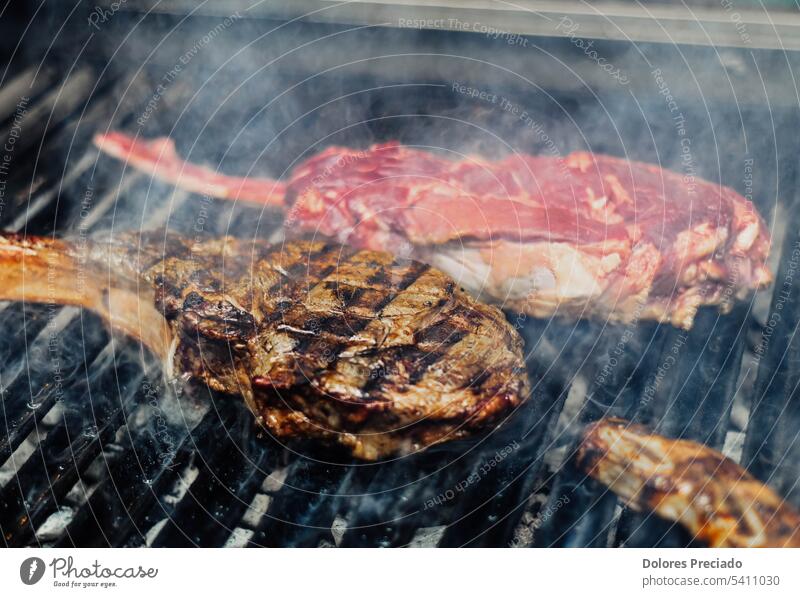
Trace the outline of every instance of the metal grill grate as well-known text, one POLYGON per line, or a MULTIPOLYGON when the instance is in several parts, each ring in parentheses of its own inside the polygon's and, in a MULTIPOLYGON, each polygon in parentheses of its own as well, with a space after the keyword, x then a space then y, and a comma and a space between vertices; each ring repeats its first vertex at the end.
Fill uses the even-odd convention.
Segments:
MULTIPOLYGON (((771 335, 761 358, 754 360, 753 344, 766 335, 746 304, 726 316, 703 310, 690 333, 645 323, 627 331, 584 322, 575 325, 527 320, 520 328, 529 351, 529 372, 535 383, 534 398, 507 424, 476 443, 445 446, 395 463, 325 463, 325 454, 306 447, 302 456, 263 436, 241 404, 203 388, 164 388, 156 363, 134 343, 108 334, 99 319, 79 309, 5 303, 0 311, 0 339, 3 436, 0 440, 0 527, 5 545, 113 546, 407 546, 524 546, 687 545, 692 541, 681 529, 651 516, 626 511, 615 497, 571 467, 576 432, 584 423, 612 414, 651 424, 667 435, 692 438, 737 456, 758 476, 769 480, 795 504, 800 504, 797 388, 797 287, 799 276, 788 289, 777 286, 771 310, 781 309, 786 318, 780 332, 771 335), (663 374, 665 358, 679 353, 678 363, 663 374), (612 353, 617 364, 609 374, 602 372, 612 353)), ((129 126, 160 75, 143 71, 128 79, 106 81, 88 64, 57 77, 55 70, 25 71, 5 89, 27 89, 32 99, 24 127, 30 166, 18 168, 8 186, 17 193, 1 215, 3 228, 34 233, 99 233, 135 224, 145 229, 168 225, 185 230, 196 218, 202 199, 174 190, 96 154, 88 140, 110 124, 129 126)), ((269 235, 280 222, 245 206, 210 205, 209 232, 269 235)), ((354 99, 379 114, 450 105, 438 86, 424 86, 354 99)), ((195 95, 189 75, 165 91, 148 130, 167 132, 195 95)), ((791 256, 799 240, 790 234, 776 252, 791 256)), ((395 131, 366 127, 371 136, 394 136, 402 125, 395 131)), ((14 116, 6 97, 0 103, 5 123, 14 116)), ((787 256, 781 260, 780 281, 794 265, 787 256)))

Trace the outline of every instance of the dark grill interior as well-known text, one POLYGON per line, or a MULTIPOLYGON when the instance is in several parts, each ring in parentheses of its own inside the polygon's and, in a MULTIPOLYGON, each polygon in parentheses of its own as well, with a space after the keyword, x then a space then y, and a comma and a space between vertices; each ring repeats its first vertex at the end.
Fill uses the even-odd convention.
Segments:
MULTIPOLYGON (((627 326, 514 319, 526 341, 535 396, 507 424, 476 442, 446 445, 396 462, 365 464, 310 446, 283 447, 258 430, 240 402, 199 387, 165 386, 157 363, 131 340, 112 336, 92 313, 50 305, 2 304, 0 341, 3 435, 0 439, 0 527, 5 545, 104 546, 324 546, 656 546, 692 545, 692 539, 675 524, 624 508, 612 494, 574 469, 571 459, 581 425, 610 414, 649 424, 665 435, 695 439, 727 452, 798 507, 800 503, 797 307, 800 278, 796 273, 800 223, 794 194, 797 114, 775 102, 738 102, 718 90, 701 90, 680 101, 691 130, 697 174, 747 192, 741 175, 743 160, 753 158, 758 178, 752 199, 775 230, 776 286, 725 316, 702 310, 691 333, 649 323, 627 326)), ((469 57, 509 51, 480 36, 373 29, 352 34, 331 26, 307 25, 313 36, 330 40, 267 67, 271 58, 296 46, 297 26, 264 38, 275 22, 241 21, 234 35, 222 32, 157 93, 167 71, 219 20, 158 16, 135 28, 140 15, 119 14, 87 38, 86 14, 52 19, 68 26, 50 52, 36 48, 15 58, 0 91, 0 118, 5 141, 17 132, 0 217, 2 228, 36 234, 102 235, 121 230, 169 225, 183 232, 270 236, 280 225, 279 214, 207 199, 172 189, 95 152, 90 136, 108 128, 176 137, 181 154, 229 172, 280 175, 304 157, 332 143, 359 146, 390 139, 496 155, 512 148, 533 153, 548 150, 545 141, 501 111, 452 91, 449 66, 459 81, 497 89, 542 122, 562 153, 583 147, 681 169, 680 146, 660 95, 639 96, 620 88, 533 87, 498 69, 463 70, 464 58, 420 59, 419 69, 389 55, 400 50, 449 54, 442 40, 460 44, 469 57), (361 65, 324 72, 324 56, 331 47, 353 57, 381 48, 369 71, 361 65), (260 59, 244 68, 234 57, 239 44, 260 59), (21 115, 20 95, 29 97, 21 115)), ((535 48, 579 64, 582 58, 567 42, 534 39, 535 48)), ((625 47, 609 42, 605 50, 639 77, 651 77, 625 47)), ((780 57, 767 53, 751 57, 768 81, 784 76, 780 57)), ((714 50, 684 49, 693 61, 714 50)), ((750 53, 733 54, 749 67, 750 53)), ((660 48, 643 47, 653 58, 660 48)))

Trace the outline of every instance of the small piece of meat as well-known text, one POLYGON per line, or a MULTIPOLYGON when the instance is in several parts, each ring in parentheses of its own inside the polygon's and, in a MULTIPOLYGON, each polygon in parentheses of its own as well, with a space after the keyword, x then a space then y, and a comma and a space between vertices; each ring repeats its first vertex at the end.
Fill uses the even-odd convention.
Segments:
POLYGON ((692 178, 648 164, 578 151, 565 157, 513 155, 492 162, 475 156, 456 161, 427 151, 390 142, 362 150, 333 146, 297 165, 284 184, 264 178, 234 178, 180 160, 170 140, 141 141, 118 133, 96 136, 95 143, 106 152, 173 183, 219 197, 284 207, 288 231, 311 231, 354 246, 412 256, 441 268, 474 295, 506 308, 539 317, 593 318, 614 321, 654 320, 689 329, 700 305, 717 305, 723 311, 773 280, 766 264, 770 241, 766 226, 750 202, 730 188, 692 178))
POLYGON ((274 245, 225 237, 193 242, 169 232, 115 235, 109 242, 75 241, 0 234, 0 299, 76 304, 95 310, 121 330, 138 337, 163 359, 168 373, 201 380, 217 391, 242 397, 261 425, 280 439, 312 439, 344 446, 357 457, 370 460, 415 452, 439 442, 467 437, 504 421, 530 394, 520 338, 498 309, 478 303, 441 272, 416 261, 398 260, 386 252, 362 251, 338 245, 300 241, 274 245))
POLYGON ((800 547, 800 514, 766 486, 755 479, 736 463, 711 448, 692 441, 671 439, 654 434, 644 427, 621 419, 611 418, 588 425, 577 455, 578 465, 637 510, 651 510, 666 519, 678 522, 698 539, 714 547, 800 547))

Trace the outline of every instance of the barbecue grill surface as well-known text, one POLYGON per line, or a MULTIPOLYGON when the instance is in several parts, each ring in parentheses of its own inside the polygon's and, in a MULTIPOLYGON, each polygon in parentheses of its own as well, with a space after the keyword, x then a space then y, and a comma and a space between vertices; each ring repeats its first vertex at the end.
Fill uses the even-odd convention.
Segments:
MULTIPOLYGON (((506 425, 473 441, 449 444, 392 463, 362 463, 311 445, 283 446, 258 429, 242 404, 203 387, 164 382, 157 362, 132 340, 110 334, 95 315, 69 306, 0 304, 0 384, 4 433, 0 439, 0 529, 5 545, 102 546, 692 546, 683 530, 651 515, 629 512, 611 493, 576 470, 571 460, 582 424, 610 415, 645 423, 670 436, 690 438, 721 449, 800 507, 797 384, 797 338, 799 277, 791 257, 800 240, 793 192, 795 166, 781 156, 797 156, 797 114, 769 102, 739 103, 719 89, 701 90, 681 101, 689 125, 698 175, 748 192, 741 175, 743 160, 754 159, 759 176, 753 198, 767 221, 786 220, 786 235, 776 230, 776 287, 724 315, 702 309, 691 332, 648 323, 626 326, 508 317, 525 339, 534 396, 506 425), (771 316, 779 311, 781 324, 770 327, 771 316)), ((305 25, 307 35, 328 40, 268 66, 269 60, 298 45, 296 24, 265 37, 274 23, 236 19, 184 65, 180 60, 220 19, 151 16, 137 29, 137 16, 121 13, 87 34, 86 14, 52 17, 67 24, 50 49, 35 47, 15 56, 0 89, 21 89, 25 99, 0 92, 4 139, 17 132, 0 217, 2 228, 30 234, 109 235, 122 230, 168 226, 188 236, 225 233, 270 238, 280 231, 281 214, 177 191, 96 152, 91 135, 110 129, 176 137, 181 154, 232 173, 281 175, 297 162, 332 143, 360 147, 387 140, 494 155, 511 151, 549 152, 547 140, 502 110, 453 90, 453 74, 463 73, 465 58, 428 59, 416 70, 396 53, 447 53, 441 39, 463 44, 465 56, 474 61, 510 52, 489 39, 398 30, 353 32, 339 26, 305 25), (343 52, 353 63, 325 73, 326 48, 343 52), (357 60, 373 51, 371 71, 357 60)), ((476 83, 509 97, 542 124, 561 152, 584 148, 680 168, 680 145, 661 96, 640 97, 616 86, 588 88, 578 81, 546 89, 486 65, 476 83)), ((585 69, 570 42, 532 39, 535 61, 548 52, 585 69)), ((647 66, 612 43, 607 50, 622 64, 648 78, 647 66)), ((774 56, 758 55, 768 81, 785 76, 774 56)))

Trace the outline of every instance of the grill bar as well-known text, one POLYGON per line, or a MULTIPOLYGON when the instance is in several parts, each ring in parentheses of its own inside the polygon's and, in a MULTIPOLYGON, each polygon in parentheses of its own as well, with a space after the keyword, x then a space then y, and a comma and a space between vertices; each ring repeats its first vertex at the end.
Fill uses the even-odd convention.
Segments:
MULTIPOLYGON (((60 87, 49 92, 32 108, 23 114, 18 125, 26 133, 20 136, 17 147, 14 151, 24 151, 32 147, 56 126, 60 125, 68 116, 72 114, 88 100, 96 79, 92 69, 88 66, 81 68, 66 78, 60 87)), ((9 128, 0 133, 0 138, 8 139, 13 124, 9 128)))
MULTIPOLYGON (((344 497, 358 492, 358 484, 374 473, 374 469, 364 469, 330 465, 311 459, 299 458, 290 465, 285 478, 269 501, 269 510, 261 518, 248 545, 274 547, 282 546, 301 547, 316 547, 323 541, 334 542, 331 530, 337 512, 343 502, 353 498, 344 497)), ((271 479, 267 479, 266 485, 275 485, 271 479)))
MULTIPOLYGON (((86 412, 65 407, 60 415, 57 425, 46 433, 33 456, 20 466, 14 479, 4 487, 0 499, 0 527, 9 545, 16 546, 24 545, 33 538, 36 526, 59 508, 59 504, 67 493, 76 483, 80 474, 101 451, 103 443, 109 441, 124 421, 125 405, 134 397, 131 391, 107 391, 116 388, 114 376, 132 365, 119 362, 114 369, 106 368, 105 376, 106 393, 93 393, 91 401, 91 418, 87 422, 86 412)), ((78 403, 86 393, 86 388, 75 387, 65 399, 65 403, 78 403)))
MULTIPOLYGON (((792 504, 800 505, 800 484, 797 470, 800 454, 800 406, 798 402, 798 386, 800 380, 800 277, 797 272, 800 255, 800 236, 795 216, 787 227, 788 232, 783 244, 781 266, 777 275, 770 311, 756 351, 760 361, 743 453, 742 462, 756 477, 771 485, 792 504)), ((790 209, 790 213, 797 214, 796 209, 790 209)))
MULTIPOLYGON (((698 313, 694 327, 688 334, 680 330, 672 331, 666 345, 663 363, 675 363, 675 372, 665 376, 657 404, 661 408, 651 409, 643 421, 665 435, 692 439, 719 449, 723 446, 735 393, 744 343, 742 330, 747 310, 747 306, 737 306, 734 313, 723 318, 715 310, 705 309, 698 313)), ((615 540, 616 544, 634 547, 652 544, 665 547, 691 544, 693 539, 672 523, 668 523, 653 516, 624 509, 621 515, 615 540)))
MULTIPOLYGON (((617 416, 634 420, 646 402, 643 397, 649 395, 644 383, 653 367, 653 362, 662 351, 665 337, 670 331, 652 324, 639 324, 634 327, 608 327, 599 331, 589 353, 585 376, 587 380, 586 398, 571 423, 577 422, 577 428, 606 416, 617 416), (589 360, 595 354, 602 356, 597 361, 589 360)), ((587 547, 604 547, 611 543, 618 520, 618 507, 615 495, 573 467, 572 459, 578 449, 579 437, 569 444, 560 472, 556 474, 551 492, 543 510, 550 515, 542 522, 535 539, 536 546, 587 547)))
MULTIPOLYGON (((75 453, 71 466, 55 463, 58 477, 53 476, 46 457, 37 468, 36 453, 21 466, 16 466, 17 474, 6 485, 3 504, 3 529, 11 544, 24 544, 33 537, 34 528, 50 516, 57 518, 62 512, 75 510, 67 493, 99 461, 113 461, 119 454, 101 452, 101 445, 116 446, 112 441, 125 421, 125 402, 134 397, 143 378, 139 359, 123 345, 110 344, 103 325, 92 315, 77 317, 79 310, 71 308, 58 309, 49 317, 42 316, 44 308, 25 305, 21 312, 31 311, 37 314, 24 329, 28 336, 39 334, 23 355, 25 361, 3 370, 3 380, 11 385, 8 395, 15 397, 37 396, 36 408, 26 408, 9 417, 14 405, 7 397, 3 402, 9 433, 0 447, 6 455, 18 448, 32 428, 38 433, 36 424, 66 407, 66 413, 47 435, 39 451, 54 452, 55 447, 72 447, 75 453), (81 338, 84 345, 62 348, 59 364, 66 378, 76 383, 61 396, 57 396, 48 380, 24 375, 28 358, 39 359, 55 335, 62 342, 73 337, 81 338), (21 510, 28 510, 22 490, 14 491, 15 486, 22 488, 38 477, 39 481, 57 480, 57 491, 27 490, 28 494, 36 495, 31 517, 21 510), (79 427, 82 416, 94 421, 86 428, 94 431, 84 440, 79 427), (134 356, 134 362, 126 365, 114 360, 121 348, 121 357, 134 356), (17 525, 6 533, 10 520, 17 525), (18 524, 24 517, 30 519, 24 524, 18 524), (116 396, 116 405, 107 403, 116 396), (76 438, 85 443, 77 445, 76 438)), ((90 192, 97 183, 105 184, 106 176, 94 182, 94 169, 88 181, 86 177, 98 154, 91 149, 65 168, 63 176, 55 175, 54 182, 32 197, 24 211, 5 227, 15 229, 55 226, 60 195, 67 193, 92 201, 80 202, 69 213, 64 228, 85 231, 113 218, 119 192, 124 194, 143 179, 135 172, 121 179, 117 187, 96 199, 90 192)), ((60 542, 67 545, 74 536, 102 546, 109 530, 95 526, 98 533, 92 537, 91 528, 80 524, 89 520, 96 521, 105 491, 92 493, 90 503, 65 520, 72 523, 60 542)), ((98 122, 113 109, 100 94, 77 119, 64 126, 48 145, 49 149, 72 142, 80 124, 94 132, 98 122)), ((78 89, 88 89, 88 69, 82 69, 62 86, 69 94, 78 89)), ((35 114, 50 112, 60 91, 55 90, 31 111, 35 114)), ((78 103, 71 101, 68 107, 56 110, 51 129, 63 125, 58 117, 73 112, 78 103)), ((149 225, 158 225, 157 217, 166 219, 170 212, 157 207, 148 221, 149 225)), ((129 463, 146 455, 140 440, 137 452, 123 452, 129 463)), ((169 204, 179 205, 186 195, 177 192, 169 204)), ((11 306, 3 314, 18 319, 17 307, 11 306)), ((107 171, 118 172, 120 168, 112 163, 107 171)), ((123 476, 129 477, 132 469, 127 468, 123 476)), ((15 178, 24 182, 24 172, 15 178)), ((9 334, 8 339, 20 343, 9 334)), ((126 479, 119 486, 129 485, 126 479)))
POLYGON ((426 491, 452 479, 452 475, 446 470, 447 462, 438 458, 435 453, 408 458, 376 470, 362 494, 350 500, 344 513, 347 526, 341 539, 340 547, 400 547, 408 545, 419 527, 424 515, 426 491), (436 473, 444 468, 445 474, 436 473))
MULTIPOLYGON (((4 425, 6 432, 0 440, 0 460, 4 461, 34 429, 39 421, 64 397, 60 382, 53 379, 53 371, 33 372, 29 370, 26 375, 18 375, 6 391, 6 397, 3 401, 4 425)), ((86 362, 94 359, 101 344, 102 327, 95 325, 85 327, 85 321, 77 316, 79 310, 70 308, 62 311, 58 317, 70 320, 59 337, 68 339, 81 338, 81 342, 76 344, 67 339, 66 346, 58 346, 57 357, 58 377, 67 380, 67 384, 77 384, 85 392, 86 362)), ((36 341, 45 344, 45 348, 33 345, 29 350, 34 353, 38 350, 50 349, 50 333, 59 333, 50 328, 45 338, 36 341)))
POLYGON ((11 80, 5 82, 0 90, 0 123, 11 119, 18 109, 24 98, 33 99, 48 88, 53 86, 58 78, 56 70, 48 67, 41 68, 37 66, 30 66, 11 80))
POLYGON ((666 435, 693 439, 719 449, 723 444, 741 363, 743 344, 743 329, 747 309, 746 305, 739 305, 731 315, 722 317, 712 310, 703 310, 697 316, 695 325, 689 334, 685 346, 673 345, 673 350, 679 350, 680 360, 670 393, 666 409, 658 423, 658 430, 666 435))
MULTIPOLYGON (((0 375, 0 381, 2 385, 4 396, 9 387, 26 368, 25 364, 26 356, 20 354, 19 347, 32 345, 47 324, 47 318, 43 309, 37 306, 14 304, 9 306, 0 313, 0 324, 5 324, 12 331, 0 341, 0 348, 4 363, 8 364, 6 369, 0 375)), ((7 403, 11 409, 12 401, 16 403, 22 402, 27 403, 27 395, 21 396, 9 396, 8 402, 4 399, 4 410, 7 403)))
MULTIPOLYGON (((561 413, 569 386, 562 376, 562 364, 560 359, 539 362, 532 355, 529 359, 529 373, 534 384, 533 394, 524 412, 516 413, 514 423, 492 435, 487 447, 466 478, 467 489, 442 538, 440 545, 444 547, 510 545, 514 537, 513 533, 524 512, 527 500, 532 491, 545 455, 554 443, 553 424, 561 413)), ((531 326, 524 335, 531 345, 531 326)), ((569 351, 572 343, 567 343, 564 350, 569 351)))
POLYGON ((265 475, 269 454, 267 450, 255 442, 247 441, 253 434, 252 421, 242 416, 240 411, 232 409, 229 415, 214 413, 218 418, 215 427, 209 435, 194 440, 196 452, 195 461, 199 473, 187 492, 153 542, 154 547, 221 546, 246 511, 265 475), (240 440, 243 436, 246 445, 253 451, 243 452, 240 440))
MULTIPOLYGON (((193 460, 195 445, 189 434, 179 435, 180 426, 170 427, 171 445, 150 431, 148 424, 143 430, 131 423, 118 443, 106 445, 107 456, 102 459, 99 475, 101 479, 87 501, 79 507, 57 546, 78 546, 143 545, 147 531, 165 516, 170 516, 174 504, 169 490, 178 480, 179 472, 193 460)), ((212 428, 219 425, 219 418, 210 412, 191 431, 197 437, 203 437, 211 433, 212 428)))

